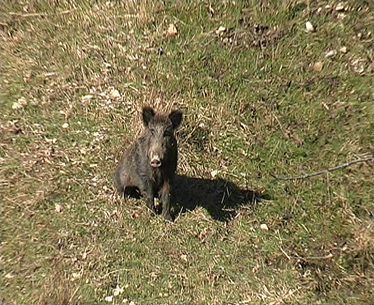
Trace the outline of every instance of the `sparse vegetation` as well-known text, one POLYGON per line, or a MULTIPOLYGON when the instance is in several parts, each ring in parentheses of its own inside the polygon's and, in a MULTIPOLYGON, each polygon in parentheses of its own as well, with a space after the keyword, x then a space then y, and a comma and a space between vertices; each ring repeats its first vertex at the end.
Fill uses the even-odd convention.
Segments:
POLYGON ((294 176, 317 171, 372 154, 374 139, 374 87, 373 80, 374 4, 370 1, 195 1, 128 1, 122 2, 88 1, 1 1, 0 9, 1 190, 1 274, 0 303, 76 304, 92 303, 371 303, 374 298, 374 215, 373 162, 364 162, 313 178, 294 181, 278 181, 271 176, 294 176), (121 200, 114 189, 113 171, 122 153, 141 130, 140 111, 145 104, 163 110, 174 108, 183 109, 184 121, 178 132, 179 154, 177 185, 172 194, 175 222, 169 223, 158 217, 150 217, 143 199, 121 200))

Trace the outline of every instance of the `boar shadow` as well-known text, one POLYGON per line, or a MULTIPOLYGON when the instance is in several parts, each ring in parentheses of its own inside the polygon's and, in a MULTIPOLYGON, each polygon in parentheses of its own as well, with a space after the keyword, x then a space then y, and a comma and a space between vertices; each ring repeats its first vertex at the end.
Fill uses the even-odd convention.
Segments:
POLYGON ((171 190, 171 202, 174 209, 174 219, 178 214, 189 210, 191 211, 200 206, 206 209, 213 219, 221 221, 228 221, 236 215, 236 209, 242 206, 251 204, 251 205, 264 199, 270 199, 269 195, 263 195, 251 190, 241 189, 233 183, 222 179, 210 179, 198 178, 176 175, 174 180, 174 184, 171 190))

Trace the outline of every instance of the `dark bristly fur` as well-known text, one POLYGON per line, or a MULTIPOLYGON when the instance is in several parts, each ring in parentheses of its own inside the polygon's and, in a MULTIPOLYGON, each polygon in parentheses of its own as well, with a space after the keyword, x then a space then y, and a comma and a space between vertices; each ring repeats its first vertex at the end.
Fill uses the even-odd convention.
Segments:
POLYGON ((170 208, 170 188, 172 184, 177 165, 177 142, 174 135, 175 129, 180 125, 182 118, 182 112, 178 110, 171 111, 168 115, 161 113, 157 113, 150 107, 144 107, 142 112, 143 122, 145 127, 142 133, 138 139, 130 145, 123 155, 115 171, 115 184, 117 189, 120 194, 124 194, 135 189, 139 191, 146 199, 147 207, 155 214, 154 198, 159 196, 162 203, 162 214, 164 218, 171 221, 170 208))

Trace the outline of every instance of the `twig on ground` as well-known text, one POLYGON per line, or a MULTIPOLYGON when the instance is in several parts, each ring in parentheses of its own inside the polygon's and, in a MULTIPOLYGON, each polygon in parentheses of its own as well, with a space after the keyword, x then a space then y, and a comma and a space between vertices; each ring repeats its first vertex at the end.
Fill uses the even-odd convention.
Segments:
POLYGON ((362 158, 350 161, 343 164, 338 165, 338 166, 326 169, 320 171, 292 177, 279 177, 275 175, 270 175, 277 179, 286 181, 287 180, 293 180, 304 179, 312 177, 323 174, 329 172, 330 172, 347 167, 353 164, 362 162, 373 161, 374 157, 365 157, 367 158, 362 158))
POLYGON ((132 271, 132 269, 124 268, 120 269, 114 270, 110 272, 109 272, 104 275, 99 278, 102 279, 103 279, 114 273, 116 273, 122 271, 132 271))
MULTIPOLYGON (((50 15, 46 13, 28 13, 24 14, 20 13, 9 12, 9 16, 10 15, 18 17, 26 18, 27 17, 44 17, 50 15)), ((52 15, 58 15, 67 14, 71 12, 76 10, 76 8, 68 10, 58 12, 52 15)))

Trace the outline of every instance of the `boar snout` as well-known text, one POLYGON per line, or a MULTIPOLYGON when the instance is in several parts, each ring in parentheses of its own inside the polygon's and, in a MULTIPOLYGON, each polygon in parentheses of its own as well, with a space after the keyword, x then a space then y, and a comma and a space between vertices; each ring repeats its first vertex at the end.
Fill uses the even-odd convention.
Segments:
POLYGON ((151 158, 150 163, 153 168, 157 168, 161 166, 162 164, 162 162, 158 154, 151 154, 151 158))
POLYGON ((163 162, 164 152, 163 154, 162 146, 158 143, 153 143, 149 150, 149 161, 152 168, 160 168, 163 162))

